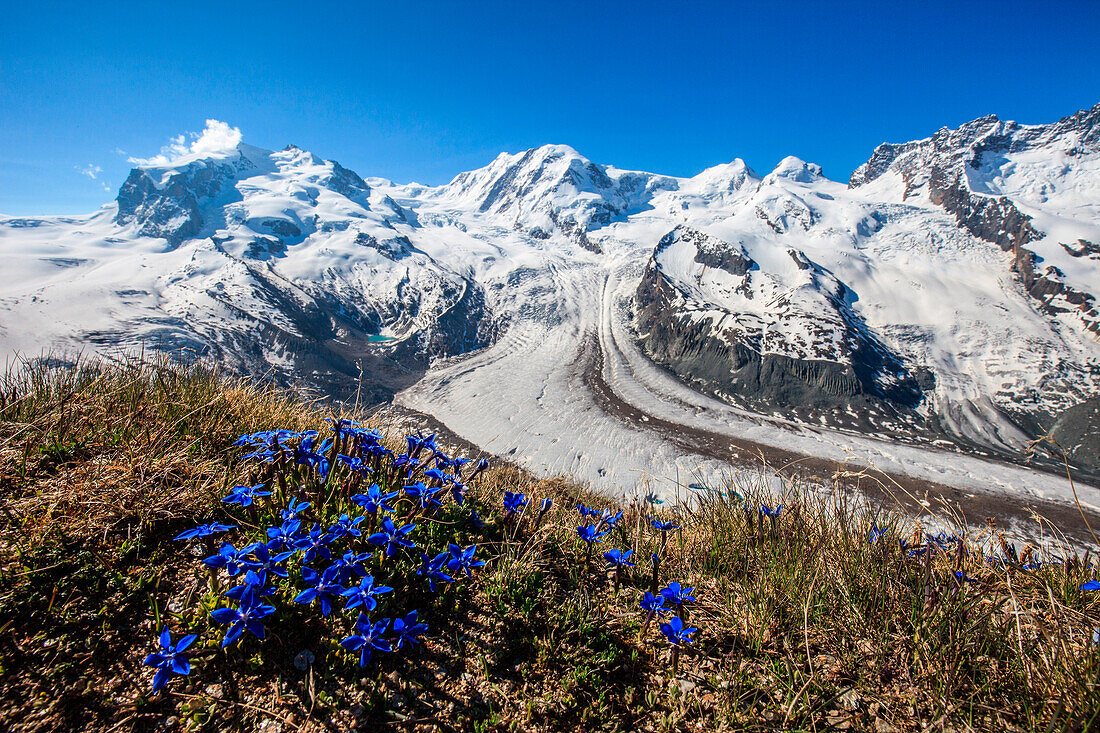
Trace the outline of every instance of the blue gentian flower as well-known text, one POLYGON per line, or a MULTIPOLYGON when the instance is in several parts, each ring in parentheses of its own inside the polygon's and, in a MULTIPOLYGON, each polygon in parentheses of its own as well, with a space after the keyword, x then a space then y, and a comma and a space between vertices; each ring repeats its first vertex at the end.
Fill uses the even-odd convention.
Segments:
POLYGON ((489 467, 489 462, 486 458, 482 458, 477 461, 472 472, 465 478, 465 482, 468 483, 472 482, 477 476, 489 467))
POLYGON ((295 547, 299 550, 304 551, 303 564, 308 564, 314 562, 316 558, 331 559, 331 552, 327 546, 333 539, 332 535, 321 531, 319 525, 315 524, 307 535, 301 536, 295 541, 295 547))
POLYGON ((224 596, 240 603, 245 592, 250 588, 254 589, 253 591, 254 597, 260 597, 273 595, 276 591, 275 587, 266 586, 266 578, 249 569, 245 574, 243 584, 232 588, 225 592, 224 596))
POLYGON ((333 417, 324 418, 326 422, 329 422, 335 434, 340 434, 351 433, 355 431, 348 428, 358 428, 361 424, 350 419, 333 416, 333 417))
POLYGON ((600 514, 600 521, 609 528, 614 527, 621 519, 623 515, 623 511, 621 510, 613 514, 610 509, 605 509, 600 514))
POLYGON ((1079 588, 1083 590, 1100 590, 1100 581, 1092 580, 1081 585, 1079 588))
POLYGON ((295 551, 284 552, 271 555, 269 547, 262 543, 256 543, 249 548, 254 560, 244 560, 243 565, 248 569, 256 572, 262 579, 266 578, 268 573, 283 578, 288 578, 288 572, 280 565, 294 555, 295 551))
POLYGON ((365 494, 357 494, 351 497, 353 502, 364 509, 368 514, 376 514, 378 510, 389 512, 394 511, 393 507, 387 503, 398 496, 398 492, 384 493, 377 484, 372 484, 365 494))
POLYGON ((780 504, 773 510, 765 504, 761 504, 760 513, 766 516, 770 519, 778 519, 783 509, 783 505, 780 504))
POLYGON ((404 487, 405 491, 409 498, 417 504, 422 509, 427 510, 434 506, 441 506, 441 503, 436 498, 436 494, 443 490, 439 488, 433 488, 425 486, 423 482, 418 482, 404 487))
POLYGON ((393 556, 402 547, 415 548, 415 544, 405 539, 405 535, 415 529, 416 524, 409 524, 396 528, 391 518, 387 517, 383 520, 381 531, 371 535, 368 539, 369 543, 384 547, 387 556, 393 556))
POLYGON ((680 583, 673 581, 666 588, 661 591, 661 595, 670 603, 681 604, 688 602, 693 602, 697 599, 690 594, 695 590, 694 587, 688 588, 683 588, 680 583))
POLYGON ((243 435, 238 438, 234 445, 238 447, 249 445, 257 450, 247 455, 243 456, 242 460, 247 460, 253 458, 258 458, 263 461, 272 461, 286 453, 288 442, 308 434, 285 430, 272 430, 243 435))
POLYGON ((474 529, 478 530, 482 530, 486 527, 485 523, 475 509, 470 511, 469 522, 474 529))
POLYGON ((939 546, 941 550, 948 550, 959 542, 959 540, 957 536, 953 534, 949 535, 945 532, 941 531, 936 535, 926 534, 928 544, 934 543, 939 546))
POLYGON ((435 480, 441 483, 444 482, 447 477, 439 468, 431 468, 423 471, 423 475, 427 478, 435 480))
POLYGON ((473 568, 484 566, 486 562, 474 559, 477 548, 476 544, 470 546, 464 549, 455 544, 451 543, 448 548, 449 552, 448 569, 456 573, 460 571, 464 571, 467 577, 471 577, 473 568))
POLYGON ((436 581, 448 582, 453 582, 454 578, 443 571, 443 567, 447 564, 451 556, 450 553, 445 551, 438 554, 433 558, 429 558, 427 554, 421 552, 422 566, 417 570, 417 574, 426 577, 428 581, 430 592, 436 592, 436 581))
POLYGON ((278 443, 283 443, 299 435, 293 431, 283 430, 269 430, 254 433, 241 435, 233 444, 236 447, 241 447, 246 445, 257 446, 268 446, 278 443))
POLYGON ((663 533, 674 530, 681 528, 672 520, 668 521, 663 521, 651 517, 650 522, 655 529, 663 533))
POLYGON ((599 510, 594 509, 590 509, 586 507, 582 504, 577 504, 576 509, 578 510, 582 517, 593 516, 599 516, 599 510))
POLYGON ((287 508, 281 511, 281 517, 284 521, 288 521, 296 519, 298 515, 310 507, 311 503, 307 501, 299 501, 292 497, 287 508))
POLYGON ((878 529, 877 524, 873 524, 871 529, 869 533, 869 544, 873 544, 877 541, 884 537, 886 533, 886 529, 878 529))
POLYGON ((954 575, 959 582, 959 583, 972 582, 977 582, 975 579, 971 578, 963 571, 955 571, 954 575))
POLYGON ((465 458, 455 457, 451 462, 452 467, 455 469, 456 473, 460 473, 462 469, 471 459, 465 458))
POLYGON ((513 513, 522 512, 525 505, 529 502, 523 493, 504 491, 503 505, 507 513, 513 513))
POLYGON ((163 688, 173 674, 180 675, 188 675, 190 671, 190 664, 188 658, 182 653, 197 639, 197 635, 184 635, 176 644, 172 644, 170 631, 165 627, 158 638, 162 650, 148 655, 142 664, 156 667, 157 671, 154 677, 152 690, 154 694, 163 688))
POLYGON ((578 526, 576 529, 578 535, 581 539, 590 544, 599 541, 607 534, 607 529, 601 532, 597 531, 596 527, 592 524, 585 526, 578 526))
POLYGON ((372 624, 365 614, 360 613, 356 623, 356 629, 358 633, 347 637, 341 641, 341 645, 350 652, 360 652, 360 667, 365 667, 372 657, 372 651, 377 650, 391 653, 392 649, 389 641, 384 638, 389 622, 386 618, 372 624))
POLYGON ((230 576, 235 576, 247 568, 247 562, 244 557, 251 548, 245 548, 239 551, 230 543, 224 543, 219 550, 218 554, 203 559, 203 563, 212 568, 225 568, 227 572, 230 576))
POLYGON ((553 502, 552 498, 546 496, 541 502, 539 511, 540 515, 544 515, 546 513, 552 508, 553 502))
POLYGON ((361 458, 338 454, 337 459, 347 467, 351 472, 364 476, 369 473, 373 473, 373 468, 365 464, 361 458))
POLYGON ((265 630, 260 620, 275 611, 274 607, 262 603, 253 586, 248 586, 241 596, 240 607, 236 609, 230 608, 221 608, 214 610, 210 615, 216 623, 231 624, 221 646, 225 647, 237 641, 246 629, 262 641, 265 637, 265 630))
POLYGON ((332 567, 338 568, 338 582, 342 584, 350 582, 354 576, 362 577, 368 574, 364 564, 372 555, 368 552, 357 554, 353 550, 348 550, 343 556, 334 561, 332 567))
POLYGON ((304 438, 295 449, 294 460, 297 465, 302 465, 316 469, 319 476, 326 477, 329 469, 327 454, 332 444, 331 439, 325 439, 315 452, 313 448, 316 436, 304 438))
POLYGON ((345 608, 349 609, 360 607, 365 611, 373 611, 377 605, 375 596, 394 591, 392 587, 384 586, 375 586, 373 575, 366 575, 358 585, 343 590, 341 594, 347 599, 345 608))
POLYGON ((296 544, 300 537, 298 533, 301 525, 300 520, 294 519, 288 519, 282 523, 279 527, 268 527, 266 533, 269 539, 268 548, 276 549, 284 547, 292 547, 296 548, 296 544))
POLYGON ((631 567, 635 567, 634 563, 629 561, 630 556, 633 554, 633 550, 622 551, 615 548, 604 553, 603 557, 612 565, 620 567, 626 566, 631 567))
POLYGON ((330 614, 332 607, 332 601, 341 596, 345 588, 338 583, 339 568, 329 567, 322 573, 318 573, 310 567, 302 567, 302 578, 310 587, 300 593, 294 598, 294 602, 307 604, 315 600, 320 600, 323 617, 330 614))
POLYGON ((174 538, 176 540, 186 540, 201 537, 205 537, 213 534, 228 531, 237 527, 234 525, 223 525, 216 522, 206 523, 181 533, 174 538))
POLYGON ((682 619, 678 616, 673 616, 669 621, 661 626, 661 630, 665 635, 669 642, 675 645, 678 645, 692 642, 690 635, 698 630, 694 627, 685 627, 682 619))
POLYGON ((403 453, 392 458, 391 465, 394 470, 399 471, 402 469, 406 469, 410 474, 416 465, 416 460, 407 453, 403 453))
POLYGON ((650 615, 658 613, 670 613, 671 609, 665 607, 665 599, 663 595, 655 595, 647 590, 643 595, 639 604, 641 608, 647 611, 650 615))
POLYGON ((451 486, 451 496, 455 503, 460 506, 464 504, 464 497, 468 489, 466 485, 457 480, 457 478, 453 478, 450 480, 451 486))
POLYGON ((351 517, 347 514, 342 514, 335 525, 328 530, 334 541, 342 539, 346 537, 357 537, 362 535, 361 530, 356 526, 365 520, 364 516, 351 517))
POLYGON ((233 487, 230 494, 222 499, 223 503, 238 504, 243 507, 251 506, 254 500, 259 497, 270 496, 271 491, 262 491, 264 484, 261 483, 254 486, 241 485, 233 487))
POLYGON ((418 612, 414 609, 403 618, 395 618, 393 622, 393 630, 396 635, 396 648, 400 649, 407 645, 412 646, 420 642, 415 638, 427 631, 428 627, 426 623, 417 623, 418 612))

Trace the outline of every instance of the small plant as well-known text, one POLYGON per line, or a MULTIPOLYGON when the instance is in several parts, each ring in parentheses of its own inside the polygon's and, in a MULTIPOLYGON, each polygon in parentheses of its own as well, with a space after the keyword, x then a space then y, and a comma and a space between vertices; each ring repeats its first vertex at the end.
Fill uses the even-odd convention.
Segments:
POLYGON ((198 637, 193 634, 183 636, 173 645, 169 629, 165 628, 161 632, 158 639, 161 650, 150 654, 145 658, 143 664, 154 667, 157 671, 153 680, 152 693, 156 693, 166 685, 172 675, 189 675, 191 670, 189 658, 184 654, 186 650, 198 637))

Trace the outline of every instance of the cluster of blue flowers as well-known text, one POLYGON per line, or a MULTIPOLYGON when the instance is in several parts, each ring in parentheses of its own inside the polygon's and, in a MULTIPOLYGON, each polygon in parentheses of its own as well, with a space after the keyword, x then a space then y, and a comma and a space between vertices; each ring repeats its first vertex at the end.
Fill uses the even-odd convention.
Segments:
MULTIPOLYGON (((317 431, 270 430, 241 436, 234 445, 250 449, 245 458, 269 464, 265 482, 234 487, 222 501, 248 513, 249 518, 267 517, 275 521, 240 549, 228 540, 215 547, 216 535, 239 529, 236 525, 210 522, 178 534, 177 541, 204 540, 211 554, 203 560, 211 575, 211 589, 217 594, 222 574, 236 583, 219 594, 225 602, 209 614, 212 622, 226 627, 221 647, 235 645, 247 633, 260 640, 267 638, 266 620, 277 612, 278 599, 319 608, 325 618, 337 608, 357 614, 349 634, 339 643, 366 666, 375 652, 393 653, 413 648, 428 628, 415 609, 382 619, 370 617, 395 594, 395 589, 375 577, 404 578, 397 563, 417 552, 422 563, 414 575, 421 576, 431 593, 461 577, 469 577, 486 563, 476 557, 477 545, 449 544, 445 551, 429 556, 413 539, 415 516, 431 517, 448 499, 462 507, 470 481, 486 469, 489 463, 448 456, 436 443, 435 436, 412 435, 405 438, 406 453, 397 454, 382 443, 382 434, 346 420, 332 419, 332 435, 322 440, 317 431), (289 496, 292 487, 306 498, 289 496), (390 492, 382 486, 401 486, 390 492)), ((190 660, 182 653, 197 637, 189 634, 173 645, 167 628, 160 636, 161 651, 147 656, 145 663, 156 668, 153 691, 162 689, 171 676, 190 673, 190 660)), ((513 495, 505 505, 506 513, 521 511, 526 498, 513 495)), ((473 512, 470 523, 477 527, 481 522, 473 512)))
POLYGON ((639 606, 645 613, 645 627, 656 617, 671 616, 659 627, 671 646, 673 673, 676 674, 680 650, 684 645, 694 642, 692 635, 699 629, 687 625, 688 609, 687 604, 695 602, 694 587, 684 587, 677 581, 671 581, 665 587, 658 591, 658 574, 660 562, 667 549, 668 533, 680 528, 672 522, 664 522, 650 517, 650 524, 661 533, 660 550, 651 556, 652 573, 651 589, 642 594, 639 606))
MULTIPOLYGON (((687 604, 697 600, 693 595, 694 588, 686 588, 674 580, 661 590, 657 590, 660 563, 667 550, 669 532, 680 529, 673 521, 664 521, 650 517, 649 521, 652 527, 660 533, 660 544, 657 552, 650 554, 651 588, 643 593, 640 600, 640 607, 646 613, 643 628, 658 616, 673 615, 659 627, 672 648, 672 665, 675 672, 681 646, 694 642, 692 636, 698 629, 687 625, 687 604)), ((585 562, 586 566, 593 546, 603 540, 622 521, 623 511, 599 510, 578 505, 577 509, 582 518, 582 523, 576 527, 577 536, 584 542, 586 550, 585 562)), ((610 549, 602 554, 608 568, 614 573, 615 593, 619 590, 622 575, 626 569, 636 567, 632 560, 633 550, 610 549)))

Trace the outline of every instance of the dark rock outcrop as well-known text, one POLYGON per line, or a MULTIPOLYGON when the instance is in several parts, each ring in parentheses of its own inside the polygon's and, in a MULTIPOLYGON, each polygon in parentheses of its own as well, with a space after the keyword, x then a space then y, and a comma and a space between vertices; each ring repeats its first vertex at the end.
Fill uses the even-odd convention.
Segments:
MULTIPOLYGON (((918 375, 908 373, 906 366, 845 305, 843 291, 831 295, 830 303, 839 315, 845 352, 844 361, 770 353, 764 348, 763 335, 723 329, 710 319, 693 317, 682 309, 683 296, 663 272, 656 256, 678 239, 694 244, 709 266, 716 266, 736 276, 748 276, 756 264, 741 251, 714 237, 683 226, 662 238, 635 291, 635 323, 641 347, 652 360, 703 391, 730 402, 761 411, 779 411, 805 420, 828 416, 830 423, 865 428, 882 418, 916 427, 922 422, 914 411, 923 399, 922 388, 934 386, 934 377, 925 371, 918 375)), ((800 252, 803 267, 815 267, 800 252)), ((834 334, 821 334, 831 341, 834 334)))
POLYGON ((1100 397, 1093 397, 1064 411, 1055 422, 1049 434, 1052 439, 1066 452, 1066 457, 1072 465, 1100 474, 1100 397))
POLYGON ((236 177, 237 169, 234 165, 209 163, 202 165, 192 165, 180 172, 169 175, 165 181, 155 181, 151 171, 141 168, 134 168, 121 187, 116 200, 118 211, 114 220, 120 224, 137 224, 138 235, 165 239, 171 248, 178 247, 180 243, 199 234, 206 223, 202 213, 201 203, 220 194, 236 177))

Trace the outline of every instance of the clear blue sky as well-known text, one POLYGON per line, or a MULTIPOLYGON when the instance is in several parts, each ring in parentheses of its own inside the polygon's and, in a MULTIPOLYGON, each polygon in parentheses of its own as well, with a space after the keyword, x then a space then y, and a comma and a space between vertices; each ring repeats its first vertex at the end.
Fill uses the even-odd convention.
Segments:
POLYGON ((242 129, 246 142, 274 149, 291 142, 366 175, 436 184, 488 162, 497 154, 552 142, 568 143, 593 160, 622 167, 686 176, 738 156, 764 172, 789 153, 821 164, 831 178, 843 180, 882 141, 905 141, 989 113, 1027 123, 1051 121, 1100 101, 1100 3, 1096 2, 721 2, 461 2, 243 3, 5 2, 0 46, 0 213, 88 213, 113 197, 129 168, 127 156, 150 157, 175 134, 201 130, 209 117, 242 129))

